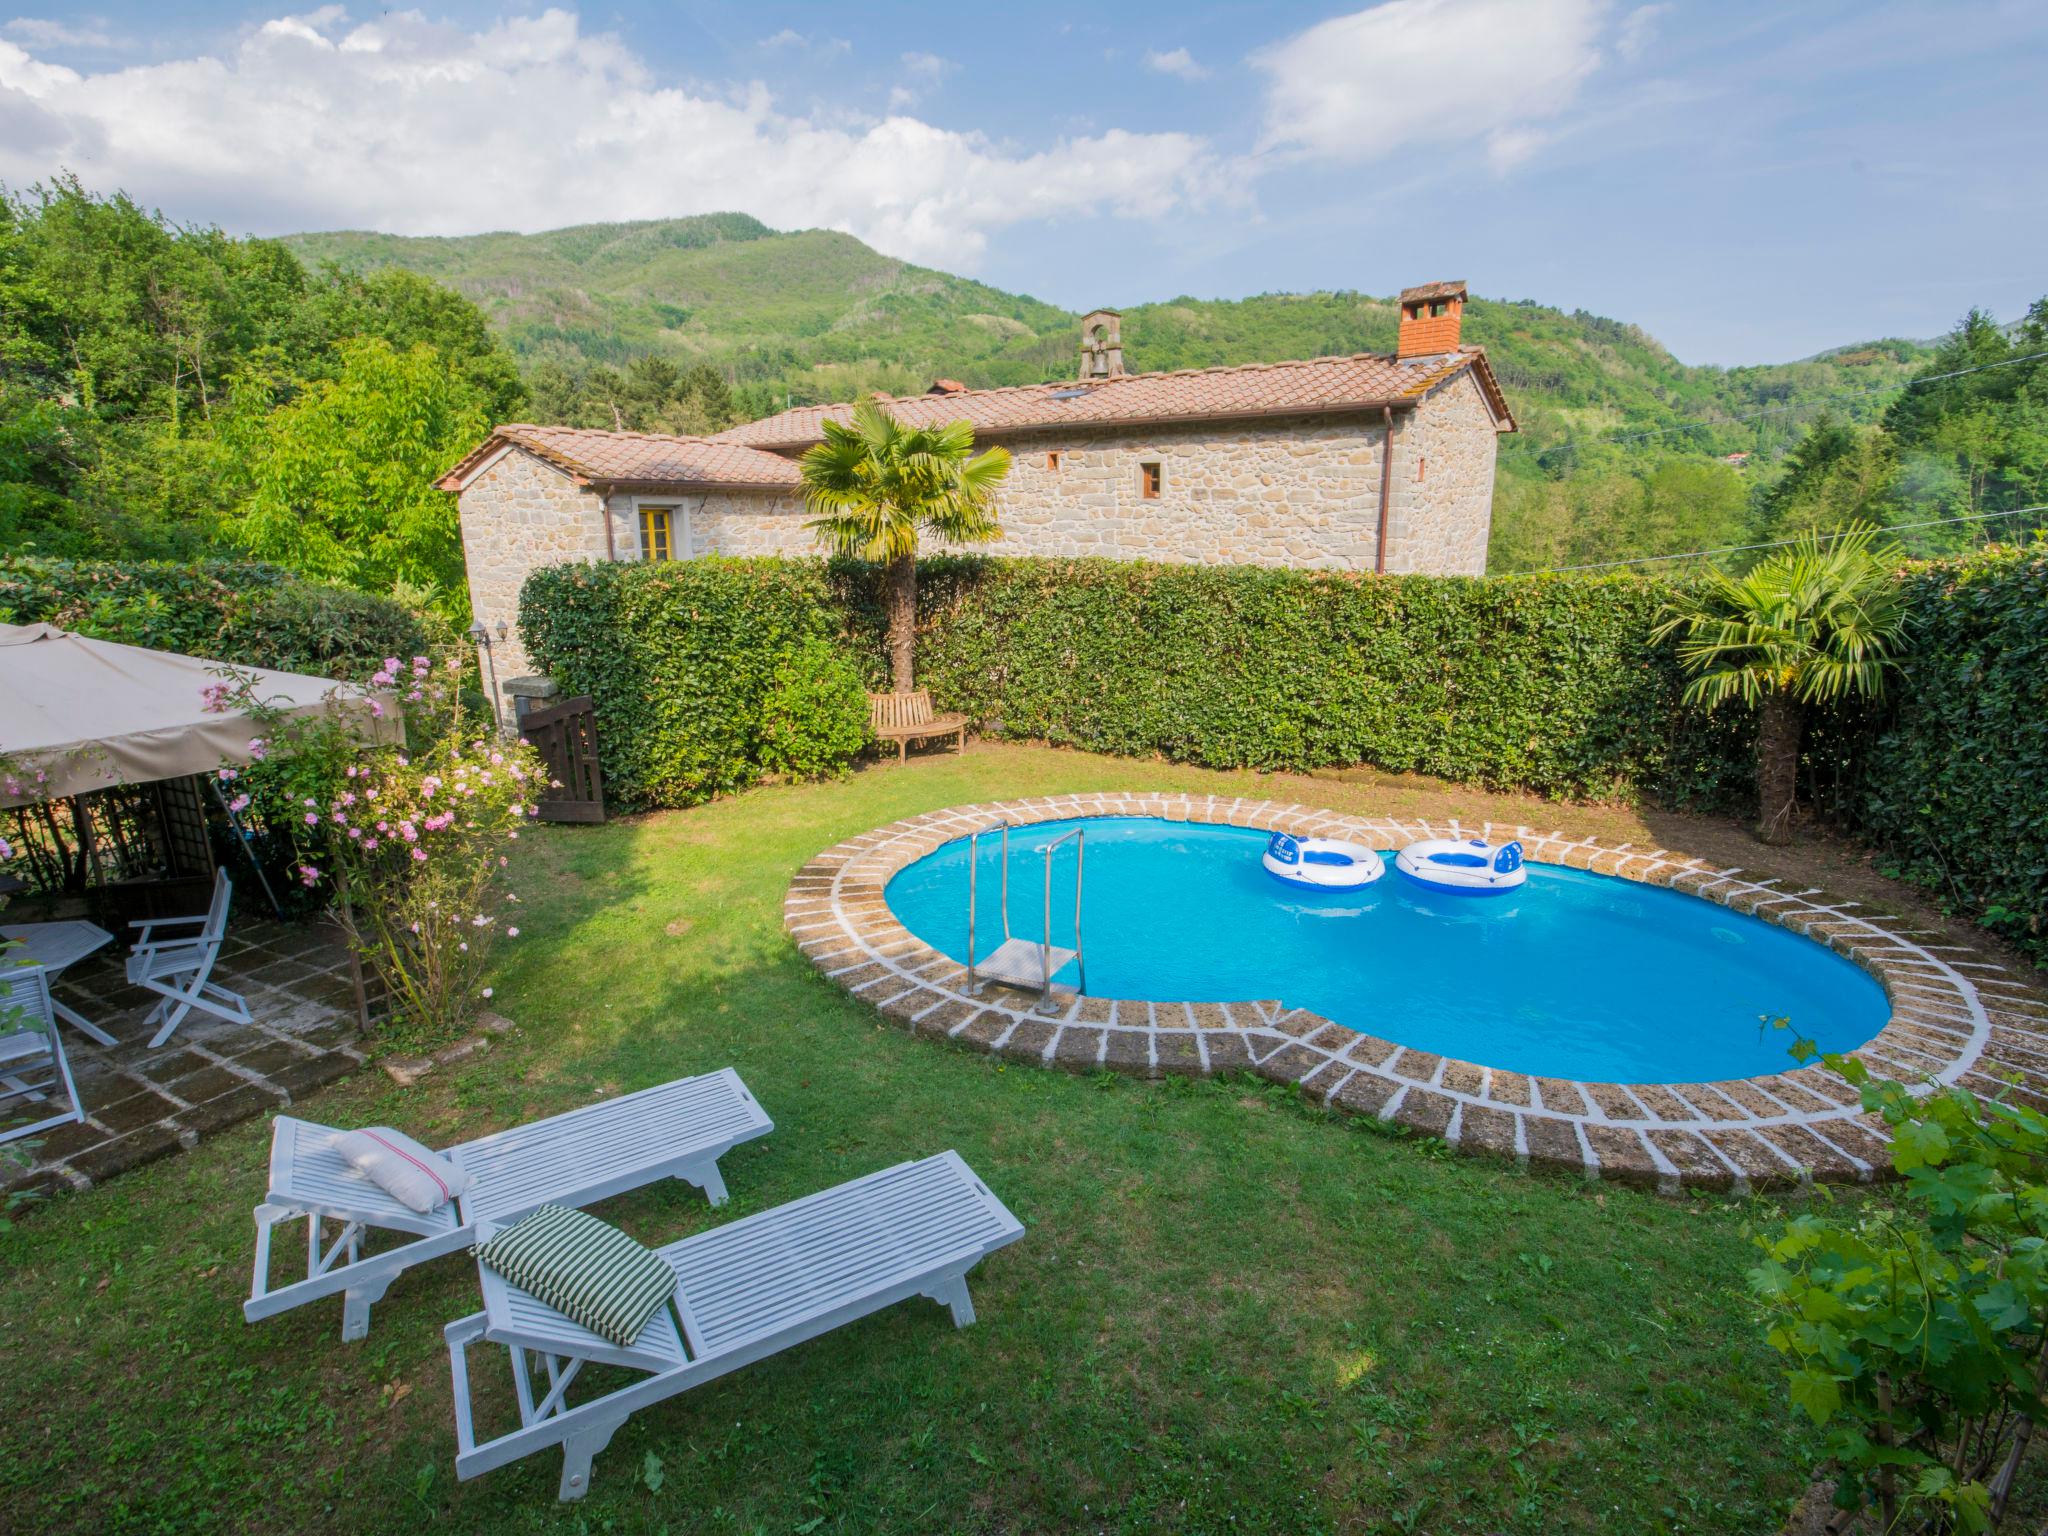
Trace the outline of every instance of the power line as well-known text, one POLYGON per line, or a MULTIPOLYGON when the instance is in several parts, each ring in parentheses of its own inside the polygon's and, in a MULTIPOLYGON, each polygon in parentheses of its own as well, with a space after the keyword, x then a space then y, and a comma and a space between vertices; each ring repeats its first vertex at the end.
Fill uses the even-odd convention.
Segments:
MULTIPOLYGON (((2021 363, 2048 359, 2048 350, 1909 380, 1839 392, 1830 395, 1729 415, 1715 421, 1701 419, 1665 427, 1602 435, 1585 441, 1598 442, 1621 442, 1697 430, 1710 430, 1761 417, 1806 409, 1840 400, 1911 388, 2021 363)), ((1537 453, 1538 459, 1578 445, 1567 441, 1537 453)))
MULTIPOLYGON (((1564 574, 1752 551, 1790 546, 1800 542, 1797 538, 1737 546, 1729 546, 1623 560, 1562 567, 1548 567, 1527 574, 1564 574)), ((2048 511, 2048 503, 2038 505, 1976 514, 1970 514, 1903 524, 1884 525, 1877 531, 1887 533, 1954 524, 1986 521, 2048 511)), ((1840 537, 1840 530, 1822 537, 1840 537)))

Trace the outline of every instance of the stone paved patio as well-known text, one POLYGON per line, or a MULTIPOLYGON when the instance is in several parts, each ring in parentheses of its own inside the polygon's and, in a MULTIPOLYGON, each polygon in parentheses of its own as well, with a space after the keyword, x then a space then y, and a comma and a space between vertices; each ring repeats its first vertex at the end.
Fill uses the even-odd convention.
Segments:
POLYGON ((194 1011, 163 1047, 150 1051, 144 1018, 156 999, 125 981, 121 940, 67 970, 54 988, 57 996, 117 1039, 116 1047, 101 1047, 68 1025, 60 1024, 87 1121, 43 1133, 30 1168, 0 1161, 0 1186, 84 1187, 190 1146, 232 1124, 276 1110, 362 1066, 348 956, 331 924, 238 923, 228 934, 213 979, 246 997, 254 1022, 234 1025, 194 1011))
MULTIPOLYGON (((1032 997, 993 986, 970 994, 964 968, 917 939, 890 913, 883 891, 892 874, 951 840, 1006 819, 1016 825, 1086 816, 1151 816, 1399 846, 1425 837, 1507 834, 1508 829, 1360 818, 1307 806, 1209 796, 1103 793, 960 806, 901 821, 827 849, 797 873, 785 901, 785 927, 815 967, 917 1033, 1008 1057, 1075 1071, 1106 1069, 1148 1076, 1246 1071, 1300 1088, 1329 1107, 1397 1123, 1460 1148, 1678 1191, 1687 1184, 1737 1190, 1788 1182, 1870 1180, 1887 1166, 1883 1123, 1861 1113, 1854 1091, 1830 1075, 1806 1070, 1718 1083, 1618 1084, 1531 1077, 1399 1046, 1274 1000, 1133 1001, 1066 994, 1051 1018, 1032 1012, 1032 997)), ((1956 1083, 1986 1094, 2006 1091, 2007 1070, 2048 1083, 2048 1002, 1986 957, 1819 889, 1795 890, 1663 848, 1649 850, 1515 827, 1529 858, 1673 888, 1782 925, 1832 947, 1874 974, 1894 1008, 1887 1026, 1856 1054, 1878 1075, 1956 1083)))

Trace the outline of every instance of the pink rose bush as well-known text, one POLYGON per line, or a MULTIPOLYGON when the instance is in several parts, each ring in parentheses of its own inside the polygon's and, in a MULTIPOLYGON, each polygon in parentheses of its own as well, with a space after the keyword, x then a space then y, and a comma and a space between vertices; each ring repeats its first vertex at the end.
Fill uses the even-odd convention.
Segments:
POLYGON ((531 747, 500 747, 482 739, 460 740, 451 734, 407 755, 390 750, 370 757, 309 817, 327 831, 325 854, 306 861, 332 877, 340 914, 354 946, 384 982, 414 1032, 441 1037, 463 1033, 487 994, 482 985, 498 941, 516 937, 518 929, 502 920, 508 869, 502 851, 534 813, 532 797, 547 775, 531 747), (355 824, 359 805, 374 800, 376 836, 355 824), (505 767, 491 771, 486 765, 491 754, 503 754, 505 767))
POLYGON ((510 869, 505 855, 549 779, 534 748, 490 739, 464 713, 460 693, 461 658, 444 668, 423 657, 385 659, 368 683, 393 698, 406 728, 405 746, 369 749, 327 717, 267 719, 265 736, 250 743, 252 766, 219 770, 224 795, 233 784, 237 813, 254 804, 267 826, 288 836, 293 850, 289 873, 300 886, 331 902, 357 954, 385 985, 406 1035, 425 1041, 463 1034, 490 993, 482 984, 498 942, 516 937, 518 929, 502 920, 510 869))

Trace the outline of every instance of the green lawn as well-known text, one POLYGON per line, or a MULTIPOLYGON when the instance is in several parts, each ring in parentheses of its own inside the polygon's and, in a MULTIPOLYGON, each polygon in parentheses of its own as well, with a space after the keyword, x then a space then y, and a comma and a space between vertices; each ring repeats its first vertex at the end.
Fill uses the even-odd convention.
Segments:
MULTIPOLYGON (((600 1457, 583 1506, 557 1506, 552 1454, 457 1486, 443 1325, 478 1305, 473 1268, 450 1259, 394 1284, 364 1345, 339 1343, 339 1302, 246 1328, 239 1313, 269 1137, 263 1122, 34 1214, 0 1237, 0 1334, 7 1342, 0 1430, 0 1530, 380 1529, 809 1532, 1215 1531, 1772 1532, 1803 1482, 1806 1454, 1743 1293, 1747 1229, 1766 1209, 1540 1178, 1310 1110, 1264 1085, 1066 1077, 915 1041, 814 974, 781 933, 779 905, 791 872, 822 847, 897 816, 965 800, 1120 785, 1249 788, 1253 779, 1035 749, 986 747, 817 787, 768 789, 692 811, 529 836, 517 866, 525 927, 498 981, 498 1002, 523 1028, 485 1056, 402 1091, 374 1073, 323 1094, 304 1112, 337 1123, 387 1121, 442 1142, 682 1074, 736 1065, 778 1126, 725 1161, 736 1216, 914 1156, 957 1147, 1029 1228, 972 1277, 980 1324, 958 1332, 932 1304, 908 1303, 638 1416, 600 1457)), ((723 1220, 678 1185, 609 1202, 602 1214, 653 1243, 723 1220)), ((1464 815, 1605 828, 1625 819, 1460 794, 1464 815)), ((1398 811, 1421 790, 1288 781, 1285 796, 1398 811)), ((473 1352, 491 1409, 510 1411, 503 1356, 473 1352)))

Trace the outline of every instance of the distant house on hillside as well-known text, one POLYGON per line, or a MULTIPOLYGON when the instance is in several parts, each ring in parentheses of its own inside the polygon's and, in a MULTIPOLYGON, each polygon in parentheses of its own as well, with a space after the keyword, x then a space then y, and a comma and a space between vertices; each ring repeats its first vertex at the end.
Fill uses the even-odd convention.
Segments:
MULTIPOLYGON (((1397 353, 1149 373, 1125 372, 1118 313, 1101 309, 1083 320, 1079 376, 1071 383, 977 390, 940 378, 926 393, 889 400, 889 410, 911 423, 971 422, 978 444, 1003 443, 1016 461, 999 503, 1003 553, 1306 567, 1361 572, 1484 573, 1498 436, 1515 424, 1483 350, 1459 344, 1466 285, 1440 282, 1403 292, 1397 353)), ((515 621, 519 589, 532 569, 560 562, 814 553, 796 460, 849 405, 800 407, 703 438, 502 425, 438 483, 458 495, 472 606, 486 625, 515 621)), ((527 669, 515 638, 497 659, 500 678, 527 669)))

